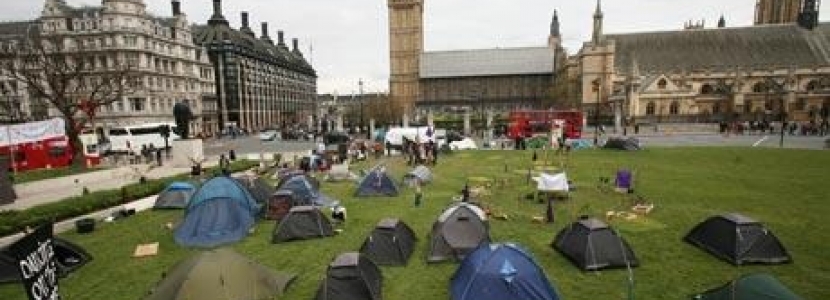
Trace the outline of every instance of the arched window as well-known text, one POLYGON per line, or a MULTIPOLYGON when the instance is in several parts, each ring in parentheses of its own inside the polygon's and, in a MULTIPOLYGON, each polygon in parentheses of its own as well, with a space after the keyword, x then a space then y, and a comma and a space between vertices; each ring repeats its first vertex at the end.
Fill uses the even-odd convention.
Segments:
POLYGON ((675 115, 679 114, 679 110, 680 106, 679 102, 675 101, 673 101, 670 105, 669 112, 671 115, 675 115))
POLYGON ((646 107, 646 115, 647 115, 651 116, 655 114, 655 106, 656 106, 654 102, 649 102, 646 107))
POLYGON ((708 95, 714 93, 714 88, 709 84, 705 84, 701 87, 700 94, 708 95))
POLYGON ((668 82, 664 79, 660 79, 658 82, 658 89, 662 90, 666 89, 667 83, 668 82))
POLYGON ((715 102, 712 108, 712 113, 715 114, 720 114, 721 112, 721 103, 719 103, 715 102))

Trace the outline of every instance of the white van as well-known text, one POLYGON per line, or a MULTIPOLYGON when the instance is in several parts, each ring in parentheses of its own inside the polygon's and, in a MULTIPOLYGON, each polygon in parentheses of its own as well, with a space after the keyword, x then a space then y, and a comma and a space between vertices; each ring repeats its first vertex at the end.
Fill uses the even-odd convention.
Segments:
POLYGON ((140 152, 142 145, 152 145, 156 148, 164 148, 165 144, 164 138, 161 134, 161 126, 170 126, 169 142, 180 138, 175 132, 175 125, 171 123, 147 123, 145 124, 110 128, 108 132, 108 136, 110 143, 110 151, 115 152, 136 154, 140 152))

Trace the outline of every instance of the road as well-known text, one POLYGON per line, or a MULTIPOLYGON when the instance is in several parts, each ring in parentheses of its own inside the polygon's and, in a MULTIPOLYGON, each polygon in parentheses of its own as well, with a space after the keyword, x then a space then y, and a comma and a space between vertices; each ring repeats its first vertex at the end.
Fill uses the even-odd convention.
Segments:
POLYGON ((239 137, 235 139, 225 138, 217 140, 210 140, 205 143, 204 147, 205 155, 209 157, 216 157, 233 149, 238 155, 255 154, 262 152, 266 153, 275 152, 296 152, 309 151, 315 148, 314 142, 292 141, 272 141, 266 142, 260 141, 256 135, 239 137))

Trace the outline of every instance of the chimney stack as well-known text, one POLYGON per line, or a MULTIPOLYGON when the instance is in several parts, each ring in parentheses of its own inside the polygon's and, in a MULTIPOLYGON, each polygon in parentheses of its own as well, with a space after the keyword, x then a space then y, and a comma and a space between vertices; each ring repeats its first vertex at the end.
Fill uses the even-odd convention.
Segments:
POLYGON ((172 3, 172 12, 173 16, 177 16, 181 15, 181 2, 180 4, 179 0, 172 0, 171 5, 172 3))
POLYGON ((281 30, 279 31, 278 32, 278 45, 285 46, 284 36, 284 32, 281 30))
POLYGON ((293 38, 292 41, 292 51, 299 51, 299 43, 298 38, 293 38))
POLYGON ((261 22, 261 28, 262 34, 261 39, 264 41, 270 43, 268 44, 273 44, 273 41, 270 39, 268 31, 268 23, 266 22, 261 22))
POLYGON ((222 14, 221 1, 222 0, 213 0, 213 14, 209 20, 208 23, 210 25, 216 25, 221 24, 228 25, 227 21, 222 14))
POLYGON ((241 11, 241 18, 242 28, 249 28, 249 25, 248 12, 243 11, 242 13, 241 11))

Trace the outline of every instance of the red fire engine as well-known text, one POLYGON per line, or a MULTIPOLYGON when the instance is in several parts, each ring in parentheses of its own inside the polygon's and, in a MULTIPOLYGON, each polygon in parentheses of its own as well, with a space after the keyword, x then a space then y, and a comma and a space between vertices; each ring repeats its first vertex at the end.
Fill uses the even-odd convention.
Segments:
POLYGON ((572 110, 564 111, 542 110, 520 110, 509 113, 509 119, 508 136, 513 139, 521 137, 526 138, 538 134, 549 134, 555 124, 564 124, 563 132, 566 138, 573 139, 581 138, 584 121, 584 117, 581 111, 572 110))
MULTIPOLYGON (((65 133, 64 120, 56 118, 50 120, 9 125, 0 125, 0 155, 9 155, 11 163, 11 168, 15 171, 22 171, 46 168, 55 168, 68 166, 72 163, 73 150, 65 133)), ((84 147, 83 152, 89 165, 99 164, 100 157, 94 147, 84 147)))

